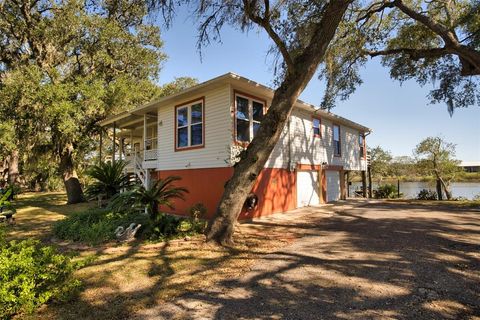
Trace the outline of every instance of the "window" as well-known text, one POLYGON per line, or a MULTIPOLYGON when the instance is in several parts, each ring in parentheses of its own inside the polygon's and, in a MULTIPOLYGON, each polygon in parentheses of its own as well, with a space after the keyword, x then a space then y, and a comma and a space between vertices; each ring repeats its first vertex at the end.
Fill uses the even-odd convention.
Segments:
POLYGON ((337 125, 333 125, 333 138, 334 152, 334 156, 341 156, 341 150, 340 131, 340 126, 337 125))
POLYGON ((235 105, 236 109, 235 113, 236 125, 236 140, 240 142, 250 142, 253 138, 257 132, 260 126, 264 116, 264 110, 265 104, 259 100, 242 95, 235 95, 235 105))
POLYGON ((359 134, 359 138, 358 143, 359 141, 359 147, 360 157, 363 158, 365 157, 365 139, 363 134, 359 134))
POLYGON ((314 118, 312 119, 313 133, 315 137, 320 137, 321 135, 320 126, 321 128, 321 120, 318 118, 314 118))
POLYGON ((203 99, 176 107, 175 115, 176 133, 176 150, 194 147, 202 147, 204 143, 204 120, 203 99))

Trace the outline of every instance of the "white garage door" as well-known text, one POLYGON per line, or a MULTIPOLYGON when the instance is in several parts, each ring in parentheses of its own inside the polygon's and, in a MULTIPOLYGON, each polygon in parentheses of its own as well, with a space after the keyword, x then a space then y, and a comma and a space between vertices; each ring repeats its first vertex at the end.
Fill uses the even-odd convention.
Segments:
POLYGON ((340 198, 340 175, 339 171, 326 170, 326 174, 327 194, 327 201, 325 202, 330 202, 339 200, 340 198))
POLYGON ((297 171, 297 206, 301 207, 313 205, 319 205, 319 186, 318 171, 297 171))

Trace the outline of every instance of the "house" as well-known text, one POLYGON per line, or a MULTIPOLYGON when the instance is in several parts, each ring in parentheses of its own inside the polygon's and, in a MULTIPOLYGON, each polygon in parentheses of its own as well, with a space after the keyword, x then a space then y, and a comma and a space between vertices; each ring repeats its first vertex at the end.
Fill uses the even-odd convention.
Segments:
POLYGON ((466 172, 471 172, 469 173, 476 172, 480 172, 480 161, 463 161, 458 165, 466 172))
MULTIPOLYGON (((129 160, 128 170, 135 173, 146 186, 151 180, 168 176, 178 176, 183 179, 178 183, 190 190, 185 201, 176 201, 174 214, 185 214, 192 205, 199 203, 205 205, 210 216, 214 213, 223 192, 226 181, 231 177, 236 156, 251 140, 260 124, 273 96, 274 90, 233 73, 228 73, 178 93, 108 118, 101 122, 102 127, 113 128, 113 135, 119 146, 113 153, 114 157, 129 160)), ((366 150, 365 137, 371 130, 366 127, 329 112, 318 110, 312 105, 298 100, 286 127, 252 190, 258 197, 258 206, 250 211, 246 210, 240 215, 241 220, 289 210, 299 207, 315 205, 346 198, 346 187, 349 171, 366 171, 366 150)))

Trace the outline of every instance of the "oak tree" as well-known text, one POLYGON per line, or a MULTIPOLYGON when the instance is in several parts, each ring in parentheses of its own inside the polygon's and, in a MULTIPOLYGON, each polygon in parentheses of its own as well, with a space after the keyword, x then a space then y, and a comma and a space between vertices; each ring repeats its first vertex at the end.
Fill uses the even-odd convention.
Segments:
MULTIPOLYGON (((422 85, 429 83, 438 83, 438 87, 429 94, 432 102, 446 102, 450 113, 454 108, 472 105, 479 102, 478 91, 479 57, 479 2, 439 0, 425 1, 401 0, 353 1, 292 0, 288 1, 232 0, 223 1, 203 0, 199 1, 185 1, 196 4, 196 16, 199 22, 199 47, 213 40, 219 40, 222 27, 227 24, 244 31, 256 28, 263 30, 270 38, 273 44, 271 50, 276 58, 275 90, 272 102, 257 133, 234 167, 233 176, 227 183, 218 208, 206 231, 207 239, 223 243, 231 243, 235 222, 242 209, 245 200, 276 143, 297 99, 317 70, 326 87, 321 107, 328 109, 333 107, 337 98, 346 99, 362 81, 358 71, 370 57, 382 56, 384 65, 390 68, 392 78, 400 80, 415 79, 422 85)), ((151 0, 151 4, 159 8, 168 22, 176 2, 167 0, 151 0)))
POLYGON ((147 7, 143 1, 130 0, 92 1, 68 0, 64 1, 34 0, 19 1, 5 0, 0 3, 0 112, 3 120, 8 120, 15 132, 13 151, 20 152, 27 158, 38 156, 37 151, 53 154, 65 185, 69 203, 83 201, 83 195, 77 172, 77 159, 87 156, 93 150, 95 136, 99 133, 97 122, 109 114, 125 110, 152 99, 158 91, 153 81, 157 78, 161 61, 166 57, 161 51, 162 44, 158 27, 146 21, 147 7))

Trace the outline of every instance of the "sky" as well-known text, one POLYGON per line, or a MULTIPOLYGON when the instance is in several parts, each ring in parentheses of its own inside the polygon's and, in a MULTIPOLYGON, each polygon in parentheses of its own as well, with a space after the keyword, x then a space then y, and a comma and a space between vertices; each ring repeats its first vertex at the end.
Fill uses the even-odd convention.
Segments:
MULTIPOLYGON (((427 95, 431 87, 421 87, 414 81, 409 81, 402 84, 389 78, 388 69, 382 67, 378 58, 367 63, 361 74, 364 82, 347 101, 339 101, 332 112, 368 127, 374 131, 367 138, 367 144, 371 147, 380 146, 389 151, 395 156, 412 156, 412 151, 419 142, 429 136, 440 136, 449 142, 455 143, 457 159, 465 161, 480 161, 480 107, 476 106, 468 108, 456 109, 452 117, 448 114, 446 104, 430 105, 427 95)), ((230 71, 255 81, 273 87, 273 74, 272 59, 266 54, 271 43, 267 35, 261 31, 251 31, 246 33, 227 27, 222 30, 222 43, 213 43, 202 49, 202 59, 197 48, 197 29, 193 21, 180 12, 170 29, 162 30, 162 38, 164 42, 164 51, 168 56, 160 75, 159 83, 163 84, 172 81, 175 77, 188 76, 196 78, 202 82, 230 71)), ((312 79, 300 98, 304 101, 316 105, 320 104, 323 93, 323 85, 316 77, 312 79)))

